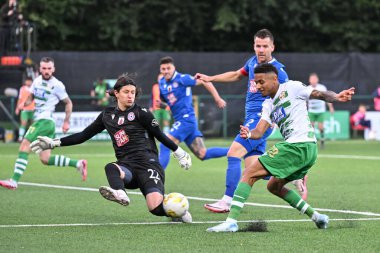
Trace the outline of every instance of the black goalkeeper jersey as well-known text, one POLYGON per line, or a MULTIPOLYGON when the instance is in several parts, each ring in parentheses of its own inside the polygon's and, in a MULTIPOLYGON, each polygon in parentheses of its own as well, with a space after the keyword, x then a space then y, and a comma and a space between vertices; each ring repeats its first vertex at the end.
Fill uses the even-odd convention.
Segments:
MULTIPOLYGON (((127 110, 122 111, 116 107, 108 107, 100 113, 96 120, 81 132, 76 134, 61 138, 61 146, 67 146, 81 143, 91 138, 106 129, 112 140, 116 156, 118 160, 140 161, 146 161, 153 160, 158 161, 158 150, 155 142, 155 138, 173 151, 174 151, 179 147, 173 142, 160 130, 158 122, 149 110, 138 105, 135 104, 127 110)), ((101 144, 98 149, 102 149, 101 144)))

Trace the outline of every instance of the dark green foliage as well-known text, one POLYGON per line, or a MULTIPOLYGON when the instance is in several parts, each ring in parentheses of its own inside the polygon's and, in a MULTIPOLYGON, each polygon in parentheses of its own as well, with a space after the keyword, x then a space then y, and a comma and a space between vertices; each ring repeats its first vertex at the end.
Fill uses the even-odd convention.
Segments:
POLYGON ((139 1, 131 0, 108 1, 102 0, 20 0, 24 15, 38 26, 38 50, 81 50, 102 51, 106 50, 149 51, 246 51, 251 48, 252 36, 259 28, 269 28, 275 34, 277 50, 284 52, 345 52, 349 51, 380 52, 380 2, 375 0, 350 0, 346 1, 328 0, 313 1, 305 0, 283 1, 269 0, 265 1, 234 0, 220 1, 212 0, 208 1, 152 0, 139 1))

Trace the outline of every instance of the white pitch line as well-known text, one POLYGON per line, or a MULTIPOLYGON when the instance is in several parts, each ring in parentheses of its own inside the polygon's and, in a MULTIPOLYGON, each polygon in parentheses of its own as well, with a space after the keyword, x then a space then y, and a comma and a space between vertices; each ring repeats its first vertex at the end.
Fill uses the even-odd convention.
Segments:
MULTIPOLYGON (((161 225, 184 224, 180 222, 126 222, 124 223, 84 223, 62 224, 22 224, 10 225, 0 225, 0 228, 17 228, 38 227, 69 227, 92 226, 110 226, 133 225, 161 225)), ((311 222, 311 219, 291 219, 289 220, 246 220, 238 221, 238 223, 267 222, 265 223, 298 222, 311 222)), ((371 218, 341 219, 328 219, 331 221, 380 221, 380 218, 371 218)), ((225 222, 223 221, 195 221, 191 224, 215 224, 225 222)))
POLYGON ((380 160, 380 156, 367 156, 349 155, 343 155, 325 154, 319 154, 318 157, 323 158, 330 158, 347 159, 356 159, 373 160, 380 160))
MULTIPOLYGON (((53 188, 62 189, 74 190, 87 191, 93 191, 97 193, 98 189, 81 187, 67 186, 56 185, 44 184, 25 182, 19 182, 20 185, 34 186, 41 187, 53 188)), ((353 214, 371 216, 380 216, 380 214, 379 213, 367 212, 348 210, 325 209, 323 208, 313 208, 318 211, 331 212, 340 213, 353 214)), ((280 208, 291 209, 294 208, 288 205, 283 205, 265 204, 248 202, 244 205, 263 207, 280 208)), ((218 199, 206 198, 187 196, 187 198, 192 200, 207 201, 218 201, 218 199)), ((143 195, 139 192, 137 192, 129 191, 126 193, 133 195, 143 195)))
MULTIPOLYGON (((318 158, 332 158, 341 159, 370 160, 380 160, 380 156, 369 156, 351 155, 347 155, 329 154, 318 154, 318 158)), ((65 156, 76 156, 85 157, 89 156, 102 157, 109 157, 113 158, 116 156, 112 153, 107 154, 101 153, 82 153, 78 154, 78 153, 73 154, 69 153, 65 154, 65 156)), ((0 155, 0 157, 9 157, 16 158, 16 154, 3 154, 5 155, 0 155)))

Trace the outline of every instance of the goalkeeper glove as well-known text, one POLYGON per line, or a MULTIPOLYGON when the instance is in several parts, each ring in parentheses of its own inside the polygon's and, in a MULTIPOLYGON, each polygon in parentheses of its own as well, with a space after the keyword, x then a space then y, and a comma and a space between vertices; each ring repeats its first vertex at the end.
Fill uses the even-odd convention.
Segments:
POLYGON ((31 147, 32 151, 38 154, 42 151, 45 150, 50 149, 54 149, 55 147, 59 147, 61 143, 60 139, 52 139, 48 137, 44 136, 38 136, 37 139, 30 144, 30 149, 31 147))
POLYGON ((175 157, 178 161, 182 169, 188 170, 191 166, 192 164, 190 155, 186 152, 180 147, 178 145, 178 149, 173 153, 174 159, 175 157))

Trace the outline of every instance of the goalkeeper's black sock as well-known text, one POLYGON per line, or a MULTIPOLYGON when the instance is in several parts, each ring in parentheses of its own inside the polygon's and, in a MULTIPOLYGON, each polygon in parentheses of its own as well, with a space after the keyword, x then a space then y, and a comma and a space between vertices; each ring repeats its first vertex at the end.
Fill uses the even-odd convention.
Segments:
POLYGON ((164 210, 163 206, 163 202, 160 202, 162 203, 155 208, 155 209, 149 211, 153 214, 157 216, 165 216, 169 217, 164 210))
POLYGON ((111 163, 110 163, 105 166, 105 171, 109 184, 112 189, 119 190, 125 190, 124 183, 123 179, 121 179, 120 174, 119 168, 117 168, 115 164, 111 163))

